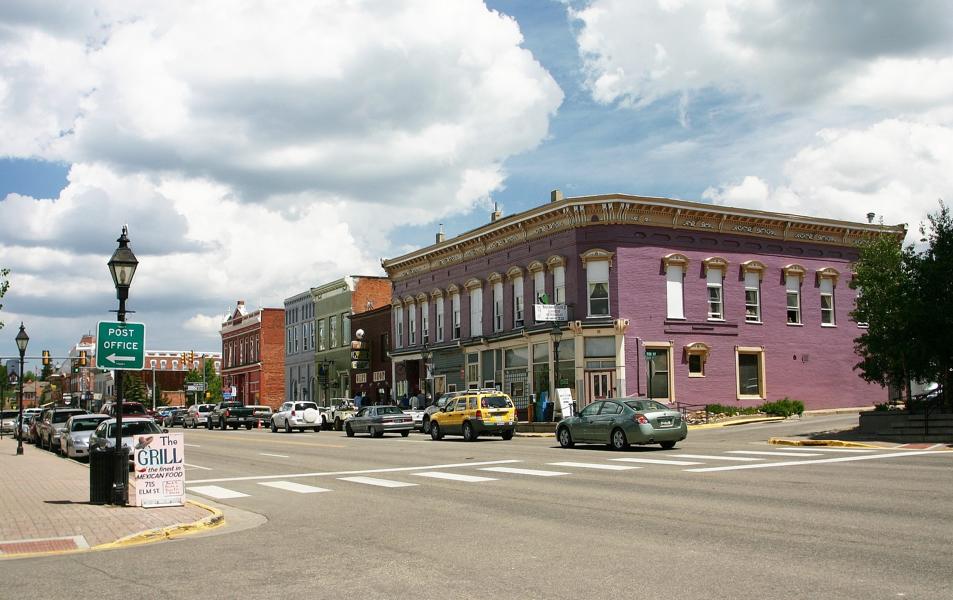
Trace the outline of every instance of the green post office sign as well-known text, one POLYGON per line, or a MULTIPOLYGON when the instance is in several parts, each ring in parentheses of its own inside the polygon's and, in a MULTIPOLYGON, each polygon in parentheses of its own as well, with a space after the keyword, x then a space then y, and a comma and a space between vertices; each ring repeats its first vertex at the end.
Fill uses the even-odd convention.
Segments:
POLYGON ((99 321, 97 331, 97 337, 96 366, 103 369, 140 370, 144 368, 144 355, 145 327, 144 323, 99 321))

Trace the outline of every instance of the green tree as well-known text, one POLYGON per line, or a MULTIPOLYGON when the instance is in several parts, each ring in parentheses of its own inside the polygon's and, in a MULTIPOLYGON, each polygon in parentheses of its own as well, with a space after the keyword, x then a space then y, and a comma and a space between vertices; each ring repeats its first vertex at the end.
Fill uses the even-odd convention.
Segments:
MULTIPOLYGON (((214 370, 214 358, 207 358, 200 361, 200 364, 204 363, 204 376, 201 368, 192 369, 186 374, 185 383, 206 382, 206 390, 209 401, 214 402, 220 401, 222 385, 221 378, 214 370)), ((187 404, 193 403, 192 398, 188 398, 187 404)), ((204 398, 199 402, 205 402, 204 398)))
POLYGON ((48 365, 43 365, 40 376, 40 381, 49 381, 50 376, 53 374, 53 368, 51 364, 46 364, 48 365))
POLYGON ((134 373, 125 373, 122 375, 123 381, 123 401, 147 403, 148 397, 145 385, 140 377, 134 373))

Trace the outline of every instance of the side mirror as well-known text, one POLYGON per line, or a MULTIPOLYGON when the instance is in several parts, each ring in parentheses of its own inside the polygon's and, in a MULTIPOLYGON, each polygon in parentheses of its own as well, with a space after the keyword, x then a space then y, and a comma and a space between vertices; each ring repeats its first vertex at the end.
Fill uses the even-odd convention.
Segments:
POLYGON ((162 433, 169 433, 169 430, 165 428, 162 431, 162 433))
POLYGON ((447 406, 445 405, 440 407, 440 412, 446 412, 447 410, 447 406))

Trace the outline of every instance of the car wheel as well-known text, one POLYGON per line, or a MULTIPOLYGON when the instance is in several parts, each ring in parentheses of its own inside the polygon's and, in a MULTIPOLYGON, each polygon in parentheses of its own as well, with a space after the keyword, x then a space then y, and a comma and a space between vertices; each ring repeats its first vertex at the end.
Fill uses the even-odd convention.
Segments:
POLYGON ((384 431, 383 429, 379 430, 377 430, 375 429, 374 433, 374 437, 381 438, 383 437, 385 432, 384 431))
POLYGON ((627 449, 629 446, 625 433, 622 429, 617 428, 612 431, 611 438, 611 446, 613 450, 621 451, 627 449))
POLYGON ((408 437, 410 433, 410 431, 402 431, 401 433, 402 437, 408 437))
POLYGON ((270 428, 272 433, 277 433, 278 429, 277 427, 274 419, 271 419, 270 424, 270 428))
POLYGON ((440 441, 443 437, 443 434, 439 425, 439 423, 433 422, 431 425, 430 429, 431 439, 440 441))
POLYGON ((514 430, 510 429, 512 430, 506 430, 501 433, 501 438, 504 440, 511 440, 514 436, 514 430))
POLYGON ((315 426, 313 429, 315 433, 317 433, 321 431, 322 427, 319 425, 320 426, 315 426))
POLYGON ((676 443, 676 441, 662 441, 661 443, 660 441, 660 446, 664 449, 671 449, 675 447, 676 443))
POLYGON ((422 429, 423 433, 428 434, 430 433, 430 421, 429 417, 425 417, 422 422, 422 429))
POLYGON ((564 448, 572 448, 574 444, 568 427, 561 427, 557 433, 557 438, 561 447, 564 448))
POLYGON ((337 431, 341 431, 342 429, 342 421, 337 416, 334 420, 334 430, 337 431))
POLYGON ((247 422, 245 426, 246 430, 251 430, 252 428, 252 424, 247 422))
POLYGON ((469 422, 464 422, 462 430, 463 439, 468 442, 476 441, 477 437, 477 434, 469 422))
POLYGON ((285 427, 285 432, 291 434, 293 431, 290 425, 290 423, 286 418, 285 427))
POLYGON ((349 437, 354 437, 354 432, 350 424, 345 425, 345 432, 348 438, 349 437))

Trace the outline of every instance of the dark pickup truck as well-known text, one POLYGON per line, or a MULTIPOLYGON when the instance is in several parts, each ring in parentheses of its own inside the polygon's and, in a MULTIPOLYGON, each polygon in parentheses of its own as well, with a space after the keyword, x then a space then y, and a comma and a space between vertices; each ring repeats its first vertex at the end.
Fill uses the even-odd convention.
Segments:
POLYGON ((224 401, 217 404, 208 415, 207 424, 207 429, 212 429, 218 427, 224 430, 230 425, 234 430, 240 426, 244 425, 246 429, 251 429, 257 420, 253 413, 253 408, 249 406, 245 406, 239 402, 235 401, 224 401))

